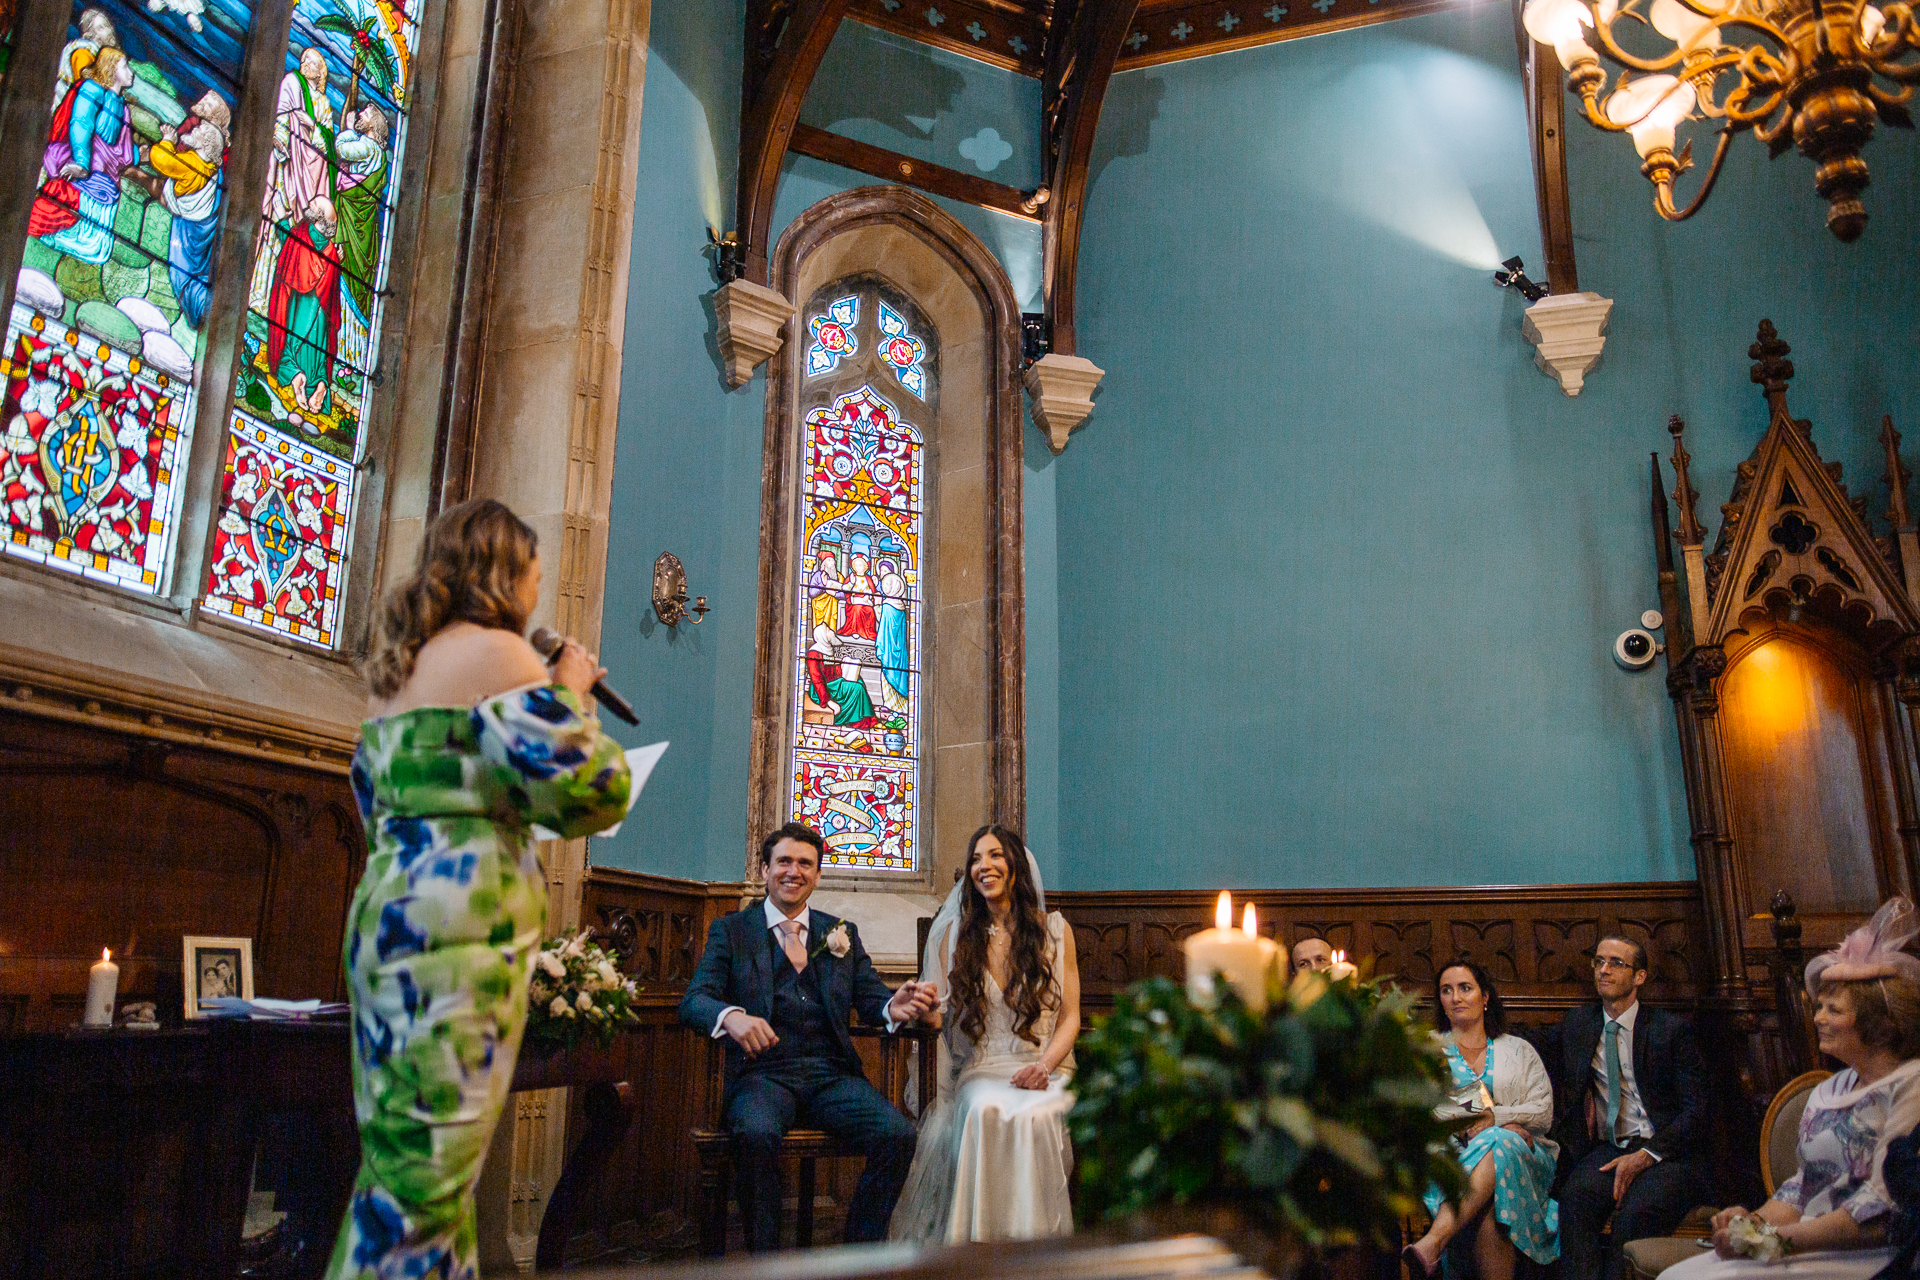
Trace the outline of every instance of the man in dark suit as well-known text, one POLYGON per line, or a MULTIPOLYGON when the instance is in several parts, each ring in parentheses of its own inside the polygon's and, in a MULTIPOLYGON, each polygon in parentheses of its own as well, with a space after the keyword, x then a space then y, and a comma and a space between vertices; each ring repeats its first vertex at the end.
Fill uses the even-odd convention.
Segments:
POLYGON ((763 902, 713 922, 702 960, 678 1010, 683 1021, 717 1038, 728 1037, 724 1113, 731 1134, 748 1249, 760 1252, 778 1247, 781 1207, 777 1152, 786 1132, 801 1120, 853 1146, 865 1156, 865 1169, 849 1206, 846 1236, 848 1242, 883 1240, 910 1166, 916 1143, 915 1125, 866 1081, 848 1030, 850 1012, 891 1029, 922 1017, 935 1003, 932 985, 910 982, 891 992, 878 977, 852 925, 806 906, 821 874, 822 837, 804 824, 790 823, 767 836, 759 849, 767 895, 763 902))
POLYGON ((1556 1087, 1554 1136, 1561 1146, 1560 1236, 1562 1280, 1619 1280, 1622 1246, 1632 1240, 1670 1234, 1691 1206, 1712 1200, 1704 1151, 1708 1132, 1708 1092, 1704 1065, 1689 1024, 1677 1015, 1639 1005, 1637 994, 1649 975, 1646 948, 1634 940, 1610 934, 1596 944, 1592 970, 1599 1002, 1569 1010, 1556 1031, 1557 1049, 1549 1059, 1556 1087), (1611 1214, 1611 1240, 1600 1234, 1611 1214))

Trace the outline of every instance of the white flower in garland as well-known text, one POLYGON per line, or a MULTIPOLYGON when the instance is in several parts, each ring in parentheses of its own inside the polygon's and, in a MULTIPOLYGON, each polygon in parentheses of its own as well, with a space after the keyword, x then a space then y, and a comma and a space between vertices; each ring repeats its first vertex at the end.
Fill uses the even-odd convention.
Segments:
POLYGON ((609 1044, 619 1025, 638 1021, 632 1008, 640 989, 618 970, 618 957, 595 940, 590 929, 572 936, 550 938, 533 958, 528 1039, 570 1049, 590 1030, 604 1044, 609 1044))

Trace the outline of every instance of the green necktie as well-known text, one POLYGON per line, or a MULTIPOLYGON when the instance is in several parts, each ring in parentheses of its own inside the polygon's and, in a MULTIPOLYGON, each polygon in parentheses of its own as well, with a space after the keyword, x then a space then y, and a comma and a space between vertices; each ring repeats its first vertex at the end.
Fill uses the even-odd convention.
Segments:
POLYGON ((1615 1141, 1621 1104, 1621 1067, 1618 1038, 1620 1025, 1616 1020, 1608 1019, 1605 1025, 1605 1063, 1607 1075, 1606 1118, 1606 1140, 1611 1143, 1615 1141))

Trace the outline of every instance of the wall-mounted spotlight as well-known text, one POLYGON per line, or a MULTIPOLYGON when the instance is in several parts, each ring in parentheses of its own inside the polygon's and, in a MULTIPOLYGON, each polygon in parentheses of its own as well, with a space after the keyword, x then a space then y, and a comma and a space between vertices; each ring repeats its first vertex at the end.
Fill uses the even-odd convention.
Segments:
POLYGON ((1548 287, 1532 281, 1524 274, 1522 258, 1517 255, 1506 260, 1493 273, 1493 281, 1501 287, 1517 289, 1530 302, 1538 302, 1549 294, 1548 287))
POLYGON ((715 228, 708 226, 708 243, 703 252, 713 259, 712 269, 718 283, 724 286, 742 277, 744 268, 737 232, 730 231, 722 235, 715 228))
POLYGON ((704 596, 699 596, 691 609, 685 605, 688 598, 684 568, 676 556, 669 552, 663 552, 655 562, 653 577, 653 605, 660 622, 669 627, 677 627, 678 622, 690 619, 694 625, 698 625, 710 609, 704 596))

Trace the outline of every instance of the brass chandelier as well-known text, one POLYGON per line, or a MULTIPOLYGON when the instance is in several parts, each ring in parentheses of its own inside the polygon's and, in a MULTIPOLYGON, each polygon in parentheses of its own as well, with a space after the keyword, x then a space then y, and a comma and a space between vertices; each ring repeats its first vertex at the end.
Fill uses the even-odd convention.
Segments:
POLYGON ((1859 196, 1871 178, 1859 150, 1872 136, 1876 121, 1911 130, 1915 125, 1906 105, 1920 79, 1920 32, 1910 0, 1896 0, 1881 7, 1857 0, 1526 0, 1524 26, 1535 40, 1553 46, 1587 120, 1600 130, 1629 133, 1655 191, 1655 207, 1663 218, 1678 222, 1694 215, 1710 195, 1734 135, 1750 130, 1777 156, 1793 145, 1816 163, 1815 190, 1829 202, 1828 227, 1843 243, 1858 239, 1868 219, 1859 196), (1683 208, 1674 201, 1673 180, 1693 165, 1690 140, 1675 153, 1677 126, 1694 119, 1720 121, 1718 142, 1701 188, 1683 208), (1608 77, 1599 55, 1624 69, 1611 92, 1600 95, 1608 77), (1624 48, 1619 36, 1631 32, 1628 41, 1643 53, 1624 48))

